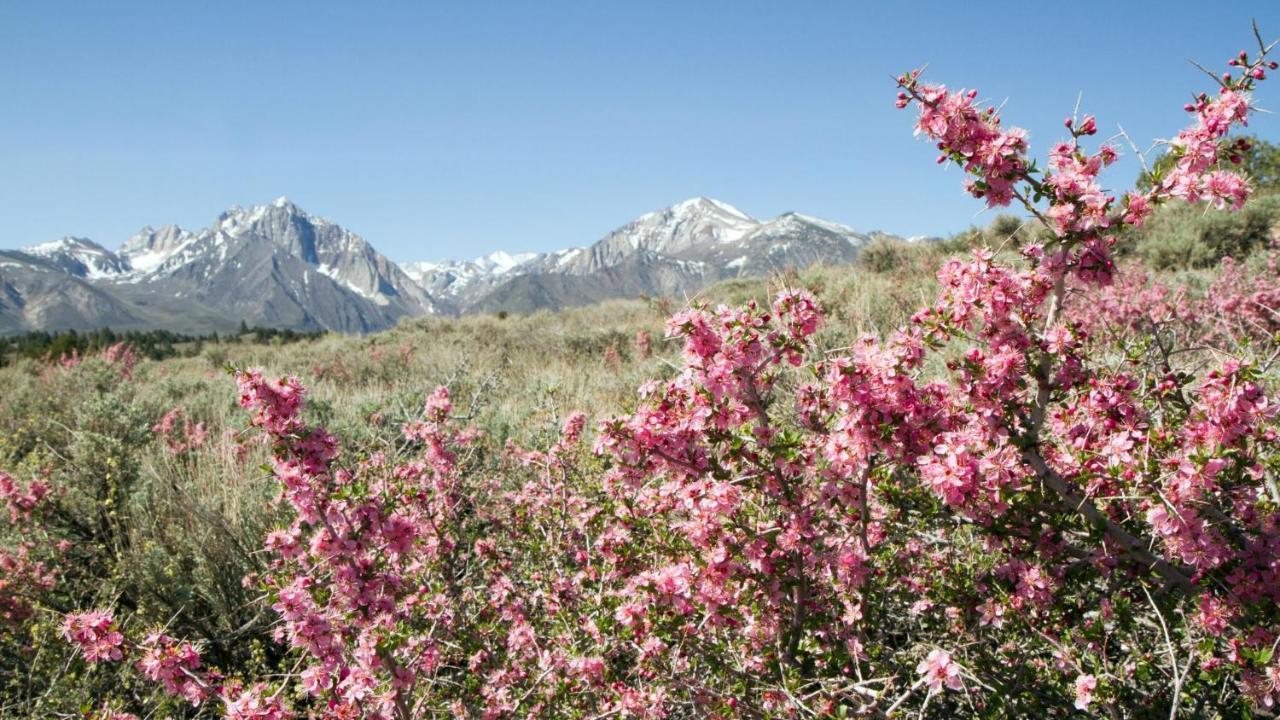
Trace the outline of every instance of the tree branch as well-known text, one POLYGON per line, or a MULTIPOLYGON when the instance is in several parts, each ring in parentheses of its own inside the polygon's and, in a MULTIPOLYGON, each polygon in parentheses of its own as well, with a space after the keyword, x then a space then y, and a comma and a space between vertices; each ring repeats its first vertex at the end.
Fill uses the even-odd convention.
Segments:
POLYGON ((1196 595, 1197 589, 1187 571, 1153 554, 1141 540, 1113 521, 1091 501, 1074 490, 1065 478, 1051 468, 1035 448, 1027 448, 1022 451, 1023 460, 1033 468, 1045 485, 1055 492, 1064 508, 1079 513, 1091 524, 1103 531, 1108 538, 1121 547, 1125 554, 1136 563, 1155 573, 1168 583, 1189 595, 1196 595))

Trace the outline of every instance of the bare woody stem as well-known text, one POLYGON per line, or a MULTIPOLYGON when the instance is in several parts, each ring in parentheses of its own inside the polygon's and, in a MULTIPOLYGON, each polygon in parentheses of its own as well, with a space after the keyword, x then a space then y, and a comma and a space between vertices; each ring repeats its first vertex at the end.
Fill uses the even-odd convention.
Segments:
POLYGON ((1113 521, 1090 500, 1075 491, 1067 480, 1049 466, 1037 449, 1027 448, 1022 451, 1022 459, 1035 470, 1038 476, 1059 498, 1061 505, 1067 510, 1080 513, 1088 522, 1099 529, 1114 543, 1119 546, 1129 559, 1155 573, 1167 583, 1190 595, 1196 594, 1196 587, 1186 571, 1157 556, 1147 548, 1147 544, 1113 521))
MULTIPOLYGON (((1052 392, 1053 355, 1042 350, 1036 373, 1036 396, 1028 419, 1027 438, 1030 442, 1022 450, 1022 459, 1034 470, 1041 481, 1058 496, 1059 502, 1066 511, 1079 513, 1093 526, 1101 530, 1109 540, 1119 546, 1130 560, 1157 574, 1168 584, 1189 595, 1196 594, 1196 586, 1186 571, 1159 557, 1148 549, 1149 545, 1112 520, 1089 499, 1075 490, 1072 485, 1048 464, 1039 449, 1039 434, 1045 419, 1052 392)), ((1065 271, 1056 276, 1046 315, 1044 328, 1046 332, 1056 324, 1061 313, 1065 296, 1065 271)))

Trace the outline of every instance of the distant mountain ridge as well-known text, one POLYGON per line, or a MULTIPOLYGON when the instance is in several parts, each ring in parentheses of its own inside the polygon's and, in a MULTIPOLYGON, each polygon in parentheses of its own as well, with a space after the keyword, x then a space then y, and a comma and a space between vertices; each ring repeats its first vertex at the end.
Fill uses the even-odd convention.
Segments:
POLYGON ((545 253, 495 253, 470 261, 413 262, 396 265, 351 231, 305 211, 283 197, 271 203, 246 209, 234 205, 206 228, 194 232, 174 225, 143 228, 114 252, 89 239, 69 237, 16 250, 0 250, 0 333, 110 326, 119 329, 161 328, 190 333, 232 329, 240 323, 303 330, 367 332, 388 328, 402 318, 434 314, 554 309, 618 297, 691 295, 709 284, 728 277, 764 275, 782 268, 851 262, 866 243, 881 233, 860 233, 847 226, 792 212, 763 222, 722 201, 699 197, 641 216, 590 245, 545 253))
POLYGON ((298 329, 366 332, 387 328, 403 317, 439 312, 430 295, 359 236, 327 220, 306 213, 283 197, 267 205, 228 209, 208 228, 193 232, 176 226, 145 227, 114 252, 88 240, 73 237, 0 254, 0 333, 36 329, 83 329, 108 325, 120 329, 161 328, 193 333, 232 329, 242 321, 252 325, 298 329))
POLYGON ((430 263, 405 263, 406 271, 441 302, 460 312, 527 311, 558 308, 613 298, 639 295, 683 297, 723 278, 764 275, 790 267, 802 268, 815 264, 845 264, 853 261, 864 245, 878 236, 898 237, 878 232, 863 233, 845 225, 791 212, 763 222, 725 202, 699 196, 658 211, 647 213, 614 231, 590 246, 568 248, 548 253, 516 255, 497 253, 470 262, 430 263))

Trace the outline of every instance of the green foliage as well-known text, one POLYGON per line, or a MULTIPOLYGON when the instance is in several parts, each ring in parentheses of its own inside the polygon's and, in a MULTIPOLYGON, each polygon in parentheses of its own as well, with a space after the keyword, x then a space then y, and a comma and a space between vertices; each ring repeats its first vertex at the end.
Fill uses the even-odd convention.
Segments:
MULTIPOLYGON (((59 585, 37 606, 38 621, 16 630, 0 626, 0 717, 81 717, 103 697, 134 698, 122 671, 106 667, 87 668, 75 662, 59 634, 60 616, 66 612, 106 604, 124 609, 137 626, 161 626, 203 642, 212 663, 229 669, 272 668, 282 653, 269 639, 269 622, 240 578, 259 570, 261 538, 272 522, 269 485, 261 472, 251 471, 253 454, 240 463, 229 445, 212 443, 201 452, 174 457, 154 435, 151 425, 178 401, 192 414, 220 427, 233 427, 225 385, 187 376, 170 379, 160 363, 142 363, 133 377, 122 376, 120 366, 92 356, 70 368, 40 366, 28 360, 4 371, 6 393, 0 397, 0 467, 19 478, 43 478, 59 490, 52 510, 41 523, 54 539, 69 540, 68 550, 58 558, 59 585)), ((197 717, 201 713, 175 705, 169 717, 197 717)), ((5 536, 9 526, 0 521, 0 544, 24 539, 5 536)), ((138 699, 154 692, 147 686, 138 699)))
POLYGON ((1264 194, 1251 199, 1240 212, 1218 212, 1201 205, 1172 204, 1160 208, 1142 228, 1132 230, 1124 238, 1120 251, 1140 257, 1150 267, 1158 269, 1181 269, 1213 267, 1225 256, 1242 259, 1268 244, 1280 219, 1280 194, 1264 194))
POLYGON ((1026 218, 1008 214, 999 214, 987 226, 973 226, 941 242, 942 249, 948 252, 966 252, 976 248, 983 248, 993 250, 1015 250, 1033 242, 1045 242, 1047 230, 1033 218, 1026 218))
POLYGON ((906 243, 885 238, 879 238, 870 242, 861 251, 858 257, 859 266, 876 273, 885 273, 900 269, 906 263, 906 256, 910 246, 906 243))

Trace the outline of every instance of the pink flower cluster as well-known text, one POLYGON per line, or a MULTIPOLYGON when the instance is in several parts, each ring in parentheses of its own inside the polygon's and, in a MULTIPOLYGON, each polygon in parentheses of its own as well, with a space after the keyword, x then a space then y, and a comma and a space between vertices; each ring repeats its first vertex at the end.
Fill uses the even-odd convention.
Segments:
POLYGON ((203 674, 201 670, 202 663, 200 653, 189 643, 179 641, 160 632, 151 632, 143 640, 137 649, 140 656, 135 665, 145 678, 159 684, 167 693, 184 699, 192 705, 198 705, 213 696, 213 686, 218 680, 216 675, 203 674))
POLYGON ((1219 145, 1234 124, 1246 125, 1250 106, 1247 90, 1252 84, 1252 78, 1247 77, 1240 86, 1225 85, 1217 97, 1202 95, 1186 109, 1196 114, 1197 122, 1183 131, 1170 143, 1177 156, 1176 164, 1156 189, 1155 193, 1182 198, 1190 202, 1205 198, 1219 208, 1226 206, 1236 209, 1242 206, 1249 193, 1249 188, 1243 177, 1234 173, 1211 169, 1230 153, 1219 145))
POLYGON ((954 161, 975 177, 966 183, 966 188, 974 197, 984 199, 989 207, 1006 206, 1012 202, 1017 184, 1025 178, 1027 168, 1025 131, 1019 128, 1001 130, 999 113, 993 107, 981 109, 975 105, 977 90, 949 92, 941 85, 924 85, 919 82, 920 70, 899 77, 898 82, 903 91, 899 93, 897 105, 902 108, 914 99, 921 107, 916 129, 937 142, 939 162, 954 161))
POLYGON ((1117 159, 1117 152, 1111 147, 1105 145, 1092 155, 1085 156, 1076 141, 1060 143, 1052 148, 1049 154, 1049 171, 1042 182, 1054 192, 1054 199, 1045 214, 1052 224, 1054 231, 1061 237, 1072 233, 1089 234, 1107 229, 1112 222, 1109 215, 1114 198, 1103 191, 1098 180, 1099 173, 1117 159))
POLYGON ((1090 674, 1080 674, 1073 683, 1074 686, 1075 698, 1074 706, 1079 710, 1086 711, 1093 700, 1093 696, 1097 688, 1097 681, 1095 676, 1090 674))
POLYGON ((16 626, 34 614, 32 599, 53 588, 57 578, 56 570, 36 555, 36 544, 29 541, 22 541, 12 547, 0 548, 0 626, 16 626))
POLYGON ((180 455, 203 447, 208 438, 209 434, 204 421, 195 422, 188 416, 183 408, 175 407, 167 412, 151 427, 152 432, 162 439, 171 455, 180 455))
POLYGON ((1247 269, 1230 257, 1223 259, 1218 276, 1208 290, 1202 303, 1193 310, 1206 330, 1204 339, 1223 347, 1239 342, 1265 342, 1280 330, 1280 249, 1273 245, 1265 267, 1254 270, 1247 269))
POLYGON ((930 691, 935 692, 941 690, 944 686, 949 689, 958 691, 964 689, 960 666, 955 662, 947 651, 939 649, 932 649, 928 655, 917 667, 917 671, 923 678, 930 691))
POLYGON ((116 366, 122 378, 127 379, 131 378, 138 361, 137 353, 126 343, 121 342, 111 345, 101 352, 101 356, 108 364, 116 366))
POLYGON ((49 484, 39 480, 33 480, 23 487, 10 475, 0 471, 0 500, 4 503, 9 515, 9 523, 16 524, 30 520, 32 514, 48 495, 50 491, 49 484))
POLYGON ((1069 117, 1065 124, 1072 138, 1050 149, 1047 169, 1038 175, 1027 160, 1025 132, 1017 129, 1002 131, 997 109, 978 110, 974 104, 978 93, 973 90, 948 93, 944 86, 923 84, 919 69, 898 77, 897 107, 903 108, 914 102, 920 107, 916 129, 938 143, 939 162, 954 161, 969 173, 968 190, 991 206, 1007 206, 1015 199, 1057 235, 1060 248, 1041 257, 1041 268, 1051 274, 1070 270, 1087 282, 1107 285, 1114 269, 1110 254, 1115 226, 1143 224, 1158 204, 1172 197, 1194 202, 1205 199, 1218 208, 1240 208, 1250 193, 1245 177, 1219 167, 1223 159, 1238 162, 1248 142, 1226 143, 1223 139, 1234 125, 1248 125, 1249 95, 1255 83, 1265 77, 1265 57, 1232 59, 1232 66, 1240 69, 1239 76, 1224 75, 1217 98, 1202 95, 1185 109, 1196 114, 1196 122, 1170 143, 1174 159, 1171 170, 1148 193, 1127 192, 1120 210, 1114 208, 1115 197, 1105 192, 1098 179, 1100 172, 1117 159, 1117 150, 1105 144, 1090 154, 1081 149, 1080 138, 1097 134, 1097 120, 1087 115, 1080 123, 1069 117), (1036 205, 1046 199, 1047 206, 1036 205))
POLYGON ((119 661, 123 656, 124 635, 116 628, 113 615, 106 611, 89 611, 67 615, 62 626, 62 636, 78 648, 88 662, 119 661))
POLYGON ((301 428, 301 422, 297 416, 304 402, 305 391, 296 377, 283 376, 273 380, 266 379, 260 370, 237 371, 236 378, 240 393, 240 405, 253 413, 252 422, 274 436, 287 436, 301 428))
POLYGON ((225 720, 289 720, 295 717, 294 713, 286 708, 278 695, 268 695, 265 684, 257 684, 247 689, 237 690, 225 690, 223 696, 225 704, 224 713, 225 720))
POLYGON ((32 480, 24 486, 7 473, 0 472, 0 500, 7 511, 7 519, 18 539, 13 545, 0 546, 0 626, 16 626, 34 614, 34 599, 54 587, 57 576, 56 569, 43 559, 40 552, 41 546, 49 546, 57 554, 63 547, 61 542, 36 542, 40 534, 39 511, 50 502, 51 487, 43 480, 32 480))
MULTIPOLYGON (((123 379, 130 379, 139 359, 133 348, 124 342, 120 342, 112 345, 101 351, 99 355, 103 361, 114 368, 123 379)), ((72 348, 71 353, 62 353, 58 360, 58 366, 65 370, 67 370, 80 366, 86 357, 80 355, 78 348, 72 348)))

